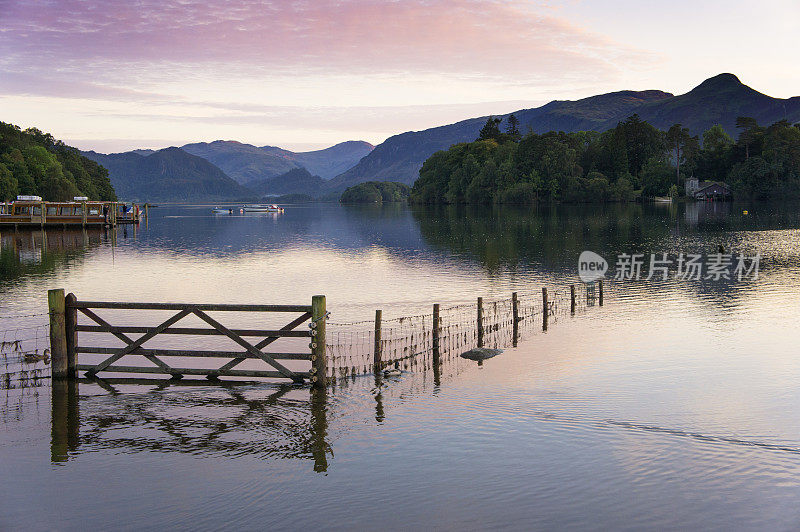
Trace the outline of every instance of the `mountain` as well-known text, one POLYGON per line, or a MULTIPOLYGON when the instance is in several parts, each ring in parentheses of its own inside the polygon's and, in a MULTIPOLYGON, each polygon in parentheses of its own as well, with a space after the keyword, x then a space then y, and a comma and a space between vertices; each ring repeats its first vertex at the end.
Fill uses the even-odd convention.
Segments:
POLYGON ((363 141, 346 141, 325 149, 306 152, 298 152, 293 154, 293 160, 313 174, 328 180, 344 172, 354 166, 374 149, 373 145, 363 141))
POLYGON ((252 197, 253 193, 230 178, 220 169, 203 158, 188 153, 178 147, 171 147, 145 155, 133 152, 106 155, 94 152, 83 152, 84 156, 95 161, 108 169, 111 182, 118 195, 127 199, 145 201, 212 201, 252 197))
POLYGON ((251 145, 238 142, 218 140, 210 143, 195 143, 182 146, 183 150, 191 154, 205 159, 218 167, 238 183, 242 184, 283 174, 299 166, 287 156, 292 152, 286 152, 287 155, 280 154, 251 145))
MULTIPOLYGON (((792 123, 800 121, 800 97, 785 99, 773 98, 757 91, 744 84, 733 74, 721 74, 705 81, 691 91, 683 95, 673 97, 656 105, 650 104, 642 105, 637 111, 640 117, 658 128, 666 130, 673 124, 679 123, 688 128, 693 135, 699 135, 715 124, 721 124, 732 137, 737 138, 736 118, 742 116, 755 118, 759 124, 766 126, 783 119, 787 119, 792 123)), ((616 122, 606 122, 604 129, 616 126, 616 122)))
POLYGON ((371 144, 361 141, 347 141, 325 149, 306 152, 295 152, 272 146, 259 147, 234 141, 225 141, 219 140, 209 143, 195 143, 182 146, 185 151, 204 158, 217 166, 233 179, 242 184, 266 179, 284 174, 294 168, 303 167, 314 175, 318 175, 325 179, 329 179, 345 171, 353 166, 374 148, 371 144))
MULTIPOLYGON (((606 131, 635 113, 658 128, 666 129, 677 122, 689 128, 692 134, 699 134, 719 122, 732 136, 736 137, 735 121, 738 116, 749 116, 766 125, 785 118, 791 121, 800 121, 800 98, 781 99, 769 97, 744 85, 733 74, 722 74, 707 80, 688 93, 677 96, 657 90, 617 92, 595 96, 575 101, 553 101, 541 107, 513 112, 520 121, 520 131, 542 133, 552 130, 570 132, 585 130, 606 131)), ((332 191, 339 191, 358 183, 375 180, 396 181, 411 184, 416 180, 423 162, 437 151, 449 148, 453 144, 475 140, 487 117, 480 117, 421 131, 404 133, 391 137, 376 147, 355 166, 328 182, 326 188, 332 191)), ((508 115, 496 115, 505 120, 508 115)))
POLYGON ((314 197, 318 196, 326 181, 318 176, 313 175, 305 168, 294 168, 284 174, 248 183, 248 188, 260 195, 306 194, 314 197))

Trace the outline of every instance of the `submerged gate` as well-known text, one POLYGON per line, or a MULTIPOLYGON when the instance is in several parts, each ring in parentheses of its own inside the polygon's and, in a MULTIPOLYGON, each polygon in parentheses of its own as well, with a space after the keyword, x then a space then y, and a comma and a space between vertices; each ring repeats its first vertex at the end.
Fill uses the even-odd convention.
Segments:
POLYGON ((325 340, 326 305, 324 296, 314 296, 311 305, 258 305, 167 303, 138 303, 79 301, 73 293, 65 297, 63 288, 48 292, 51 327, 50 333, 53 364, 53 378, 75 378, 80 370, 90 378, 102 372, 169 375, 172 379, 181 379, 184 375, 203 376, 211 380, 224 376, 235 377, 284 378, 297 383, 307 382, 323 387, 326 381, 325 340), (278 329, 242 329, 227 325, 209 315, 209 312, 243 312, 300 314, 278 329), (243 349, 235 351, 213 349, 201 350, 190 348, 147 348, 143 345, 161 335, 183 335, 191 337, 213 335, 226 337, 243 349), (176 311, 171 317, 152 326, 113 325, 94 311, 105 309, 139 311, 176 311), (230 360, 218 368, 198 368, 176 367, 164 361, 163 357, 197 357, 209 359, 225 358, 230 360), (282 338, 308 338, 308 349, 301 352, 281 352, 264 349, 282 338), (102 333, 111 335, 124 343, 123 347, 110 347, 86 344, 80 333, 102 333), (149 366, 114 364, 125 356, 138 356, 150 362, 149 366), (235 369, 247 359, 259 359, 267 365, 266 369, 235 369), (305 370, 290 369, 278 360, 309 361, 311 367, 305 370), (99 363, 78 363, 79 354, 109 355, 99 363), (204 327, 179 327, 177 323, 191 316, 199 318, 204 327), (92 324, 79 324, 78 312, 89 319, 92 324), (257 341, 249 341, 245 338, 261 338, 257 341), (307 328, 297 329, 306 323, 307 328), (129 334, 140 335, 134 339, 129 334))

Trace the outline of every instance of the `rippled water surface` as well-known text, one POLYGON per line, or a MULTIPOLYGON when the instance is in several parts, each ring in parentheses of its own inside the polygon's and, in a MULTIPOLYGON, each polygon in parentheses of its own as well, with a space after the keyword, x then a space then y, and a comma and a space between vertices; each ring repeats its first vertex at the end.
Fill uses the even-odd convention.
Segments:
POLYGON ((431 303, 456 304, 576 284, 579 252, 591 249, 614 263, 619 253, 716 253, 718 249, 761 256, 758 279, 607 281, 604 305, 557 316, 546 332, 532 330, 519 345, 480 365, 461 359, 446 362, 439 378, 420 368, 386 380, 367 376, 340 380, 324 394, 277 383, 208 386, 190 382, 158 385, 52 384, 0 390, 0 529, 296 529, 310 526, 337 529, 615 528, 796 529, 800 526, 800 391, 800 209, 794 205, 702 205, 573 207, 529 209, 289 206, 283 216, 212 216, 209 207, 162 206, 152 210, 149 223, 109 233, 53 230, 0 233, 0 330, 29 337, 33 350, 46 348, 46 339, 33 338, 45 319, 47 289, 62 287, 85 300, 287 303, 308 304, 313 294, 326 294, 332 322, 370 320, 379 307, 388 318, 429 311, 431 303))

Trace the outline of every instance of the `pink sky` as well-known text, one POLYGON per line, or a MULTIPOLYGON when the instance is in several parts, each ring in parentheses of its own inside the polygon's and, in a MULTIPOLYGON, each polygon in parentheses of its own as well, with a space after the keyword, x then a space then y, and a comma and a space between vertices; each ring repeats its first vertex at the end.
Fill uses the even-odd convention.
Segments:
POLYGON ((198 2, 189 0, 87 1, 0 1, 0 120, 43 129, 80 147, 109 151, 223 138, 295 148, 315 147, 357 138, 376 143, 393 134, 485 114, 506 112, 556 99, 576 98, 613 90, 656 88, 678 93, 719 72, 731 71, 762 92, 784 97, 800 93, 793 90, 800 78, 792 52, 800 26, 800 8, 795 0, 704 2, 675 1, 661 9, 628 0, 515 1, 433 0, 248 1, 198 2))

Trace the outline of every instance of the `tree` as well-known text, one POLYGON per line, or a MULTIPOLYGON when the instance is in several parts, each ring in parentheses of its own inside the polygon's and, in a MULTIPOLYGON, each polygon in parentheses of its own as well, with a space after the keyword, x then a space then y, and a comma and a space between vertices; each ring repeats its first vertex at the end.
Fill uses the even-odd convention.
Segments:
POLYGON ((699 139, 690 135, 688 128, 684 128, 681 124, 674 124, 668 131, 666 135, 667 144, 676 164, 676 184, 680 184, 680 168, 682 161, 688 163, 692 162, 699 151, 699 139))
POLYGON ((730 166, 730 159, 734 142, 721 125, 718 124, 713 126, 703 134, 703 145, 698 158, 698 173, 706 179, 715 180, 724 179, 730 166))
POLYGON ((672 183, 671 178, 672 171, 668 164, 657 157, 653 157, 647 161, 643 167, 641 178, 643 190, 642 191, 644 196, 662 196, 667 193, 672 183))
POLYGON ((477 140, 494 140, 498 141, 502 140, 503 136, 499 128, 499 124, 501 123, 502 119, 490 116, 481 130, 480 129, 479 135, 477 140))
POLYGON ((643 166, 648 159, 663 152, 663 133, 647 122, 641 120, 638 114, 634 114, 624 122, 618 124, 617 128, 620 132, 624 140, 628 167, 627 171, 634 175, 639 175, 643 166))
POLYGON ((742 130, 739 137, 739 142, 744 146, 746 155, 745 160, 748 160, 750 156, 750 146, 755 141, 761 130, 757 122, 754 118, 741 116, 736 118, 736 128, 742 130))
POLYGON ((517 141, 521 138, 521 134, 519 128, 520 122, 513 113, 508 116, 507 120, 507 124, 506 133, 511 139, 517 141))
POLYGON ((11 200, 17 196, 18 192, 18 183, 12 172, 4 164, 0 163, 0 201, 11 200))

